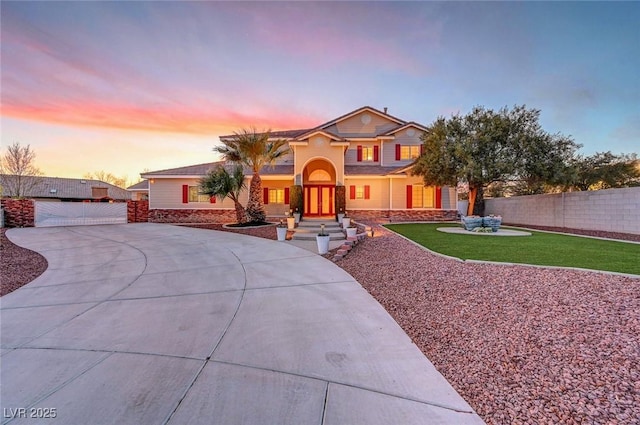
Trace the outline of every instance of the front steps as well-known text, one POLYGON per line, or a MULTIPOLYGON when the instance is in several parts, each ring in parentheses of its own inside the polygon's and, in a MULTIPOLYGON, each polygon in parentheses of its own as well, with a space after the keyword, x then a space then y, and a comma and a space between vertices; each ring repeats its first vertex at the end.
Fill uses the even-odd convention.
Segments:
POLYGON ((303 218, 298 224, 298 226, 294 229, 294 233, 292 237, 293 240, 315 240, 318 233, 319 235, 321 228, 321 224, 325 224, 325 233, 330 234, 330 240, 345 240, 345 235, 340 226, 335 219, 330 218, 326 219, 317 219, 303 218))

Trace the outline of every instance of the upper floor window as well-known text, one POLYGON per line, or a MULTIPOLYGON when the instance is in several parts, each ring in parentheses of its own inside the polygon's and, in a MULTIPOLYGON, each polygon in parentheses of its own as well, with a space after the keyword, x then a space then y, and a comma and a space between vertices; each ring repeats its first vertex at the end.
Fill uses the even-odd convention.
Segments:
POLYGON ((421 155, 422 151, 422 145, 407 145, 395 144, 395 160, 412 160, 417 158, 421 155))
POLYGON ((375 145, 373 146, 369 146, 357 145, 357 161, 359 162, 364 161, 368 161, 375 162, 379 161, 379 146, 375 145))
POLYGON ((420 155, 420 146, 408 145, 402 145, 401 147, 400 158, 402 160, 408 160, 418 158, 420 155))

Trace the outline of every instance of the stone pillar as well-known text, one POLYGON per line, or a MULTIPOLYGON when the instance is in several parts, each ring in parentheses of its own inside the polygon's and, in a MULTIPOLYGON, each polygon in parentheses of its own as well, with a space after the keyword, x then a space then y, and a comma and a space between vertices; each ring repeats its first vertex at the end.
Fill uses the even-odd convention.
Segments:
POLYGON ((294 211, 292 212, 299 212, 302 216, 304 212, 304 208, 303 189, 301 185, 292 185, 290 188, 290 207, 288 207, 294 211))
POLYGON ((335 207, 336 219, 338 213, 344 213, 346 208, 346 187, 343 185, 337 185, 335 189, 335 207))

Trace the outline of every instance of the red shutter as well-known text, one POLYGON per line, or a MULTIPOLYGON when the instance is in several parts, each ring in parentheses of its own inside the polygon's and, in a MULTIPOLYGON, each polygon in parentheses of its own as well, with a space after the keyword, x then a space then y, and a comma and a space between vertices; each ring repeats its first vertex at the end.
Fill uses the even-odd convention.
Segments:
POLYGON ((436 204, 435 207, 439 209, 443 208, 442 207, 442 188, 440 187, 436 187, 435 200, 436 204))
POLYGON ((288 187, 284 189, 284 204, 289 204, 290 202, 290 190, 288 187))
POLYGON ((401 146, 400 144, 396 144, 395 147, 395 154, 396 160, 400 160, 401 158, 401 146))
POLYGON ((426 145, 422 144, 420 146, 420 154, 421 156, 424 155, 425 146, 426 145))
POLYGON ((355 199, 356 197, 356 187, 355 185, 351 185, 350 188, 350 199, 355 199))
POLYGON ((406 208, 408 209, 412 209, 412 185, 407 185, 406 188, 406 208))
POLYGON ((379 146, 375 144, 373 153, 374 157, 374 162, 378 162, 379 160, 379 146))
POLYGON ((210 203, 215 204, 216 202, 216 196, 211 196, 210 199, 210 203))
POLYGON ((364 198, 366 199, 370 199, 370 187, 369 185, 365 185, 364 188, 364 198))
POLYGON ((360 162, 362 161, 362 147, 363 146, 359 145, 357 147, 357 161, 360 162))
POLYGON ((269 203, 269 189, 265 187, 264 189, 263 187, 263 202, 265 205, 269 203))
POLYGON ((187 185, 182 185, 182 203, 188 203, 189 201, 189 186, 187 185))

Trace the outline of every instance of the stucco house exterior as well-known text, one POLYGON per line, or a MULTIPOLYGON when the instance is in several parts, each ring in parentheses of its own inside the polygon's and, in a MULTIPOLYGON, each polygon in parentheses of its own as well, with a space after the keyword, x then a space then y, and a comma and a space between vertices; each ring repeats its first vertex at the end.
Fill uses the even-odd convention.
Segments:
MULTIPOLYGON (((265 167, 261 172, 265 207, 269 218, 281 217, 293 209, 290 200, 292 190, 302 194, 303 217, 322 217, 335 216, 343 206, 354 218, 384 218, 393 221, 420 220, 448 220, 456 218, 457 200, 455 187, 425 186, 421 177, 410 175, 411 164, 421 153, 421 136, 426 129, 422 124, 405 121, 369 106, 365 106, 313 128, 271 132, 272 139, 286 139, 291 151, 272 167, 265 167)), ((231 166, 220 162, 214 162, 143 173, 141 177, 149 181, 149 221, 220 222, 234 220, 233 203, 227 199, 221 201, 198 193, 198 181, 211 169, 220 165, 231 166)), ((246 192, 241 200, 245 206, 248 196, 246 192)), ((234 136, 220 136, 221 141, 234 136)), ((246 170, 247 179, 252 175, 246 170)))

